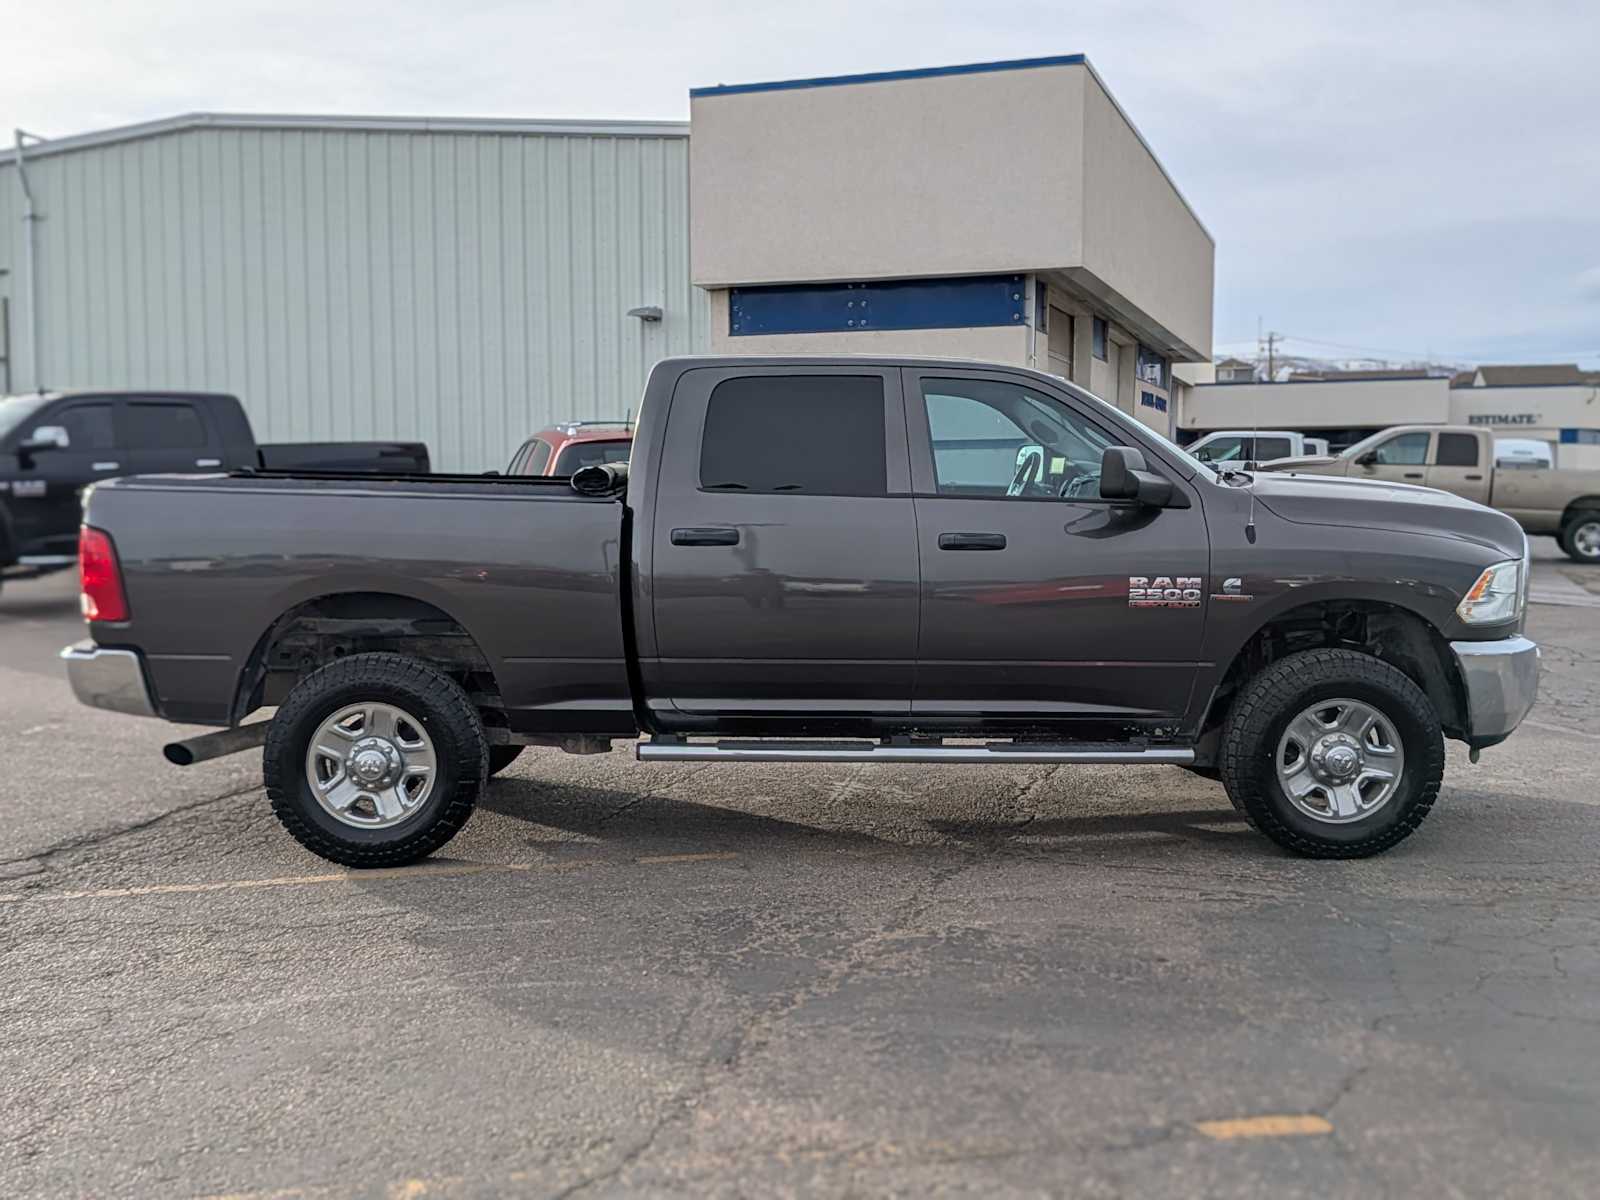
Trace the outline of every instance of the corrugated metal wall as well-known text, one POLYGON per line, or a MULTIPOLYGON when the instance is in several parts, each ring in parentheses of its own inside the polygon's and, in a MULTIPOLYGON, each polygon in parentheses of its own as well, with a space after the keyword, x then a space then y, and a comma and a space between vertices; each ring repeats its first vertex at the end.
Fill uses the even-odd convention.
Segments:
MULTIPOLYGON (((635 407, 649 366, 664 355, 700 351, 708 342, 706 296, 688 282, 687 137, 218 128, 168 133, 36 157, 28 166, 42 219, 37 225, 43 381, 50 386, 162 387, 230 391, 242 396, 261 440, 419 438, 431 445, 437 468, 475 470, 501 467, 528 432, 558 420, 619 415, 635 407), (625 316, 627 309, 651 303, 665 308, 660 325, 625 316)), ((13 165, 0 166, 0 294, 11 295, 14 384, 29 385, 20 195, 13 165)))

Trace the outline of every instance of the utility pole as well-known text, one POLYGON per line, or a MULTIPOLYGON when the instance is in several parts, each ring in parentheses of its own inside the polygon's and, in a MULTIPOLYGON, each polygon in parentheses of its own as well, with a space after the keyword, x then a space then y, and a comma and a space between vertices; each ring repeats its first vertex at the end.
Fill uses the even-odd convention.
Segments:
POLYGON ((1258 346, 1258 354, 1264 342, 1267 365, 1266 382, 1272 382, 1275 378, 1275 344, 1283 339, 1283 335, 1276 332, 1268 331, 1263 335, 1259 335, 1258 346))

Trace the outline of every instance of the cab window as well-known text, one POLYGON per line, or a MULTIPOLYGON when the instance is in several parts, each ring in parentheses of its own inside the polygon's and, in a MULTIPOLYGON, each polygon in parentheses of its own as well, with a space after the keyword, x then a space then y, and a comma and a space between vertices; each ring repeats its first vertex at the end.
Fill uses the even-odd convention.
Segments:
POLYGON ((1198 458, 1206 462, 1217 462, 1236 461, 1241 458, 1242 439, 1235 437, 1224 437, 1208 442, 1195 453, 1198 458))
POLYGON ((1426 464, 1430 432, 1417 431, 1399 435, 1382 443, 1373 451, 1375 464, 1397 466, 1422 465, 1426 464))
POLYGON ((1479 439, 1472 434, 1440 432, 1435 464, 1444 467, 1478 467, 1479 449, 1479 439))
POLYGON ((1105 448, 1115 443, 1109 434, 1058 401, 1010 382, 958 379, 924 379, 923 398, 929 425, 937 487, 939 495, 985 497, 1098 499, 1100 462, 1105 448))
POLYGON ((628 461, 631 453, 631 438, 605 441, 593 441, 570 443, 559 455, 552 469, 551 474, 569 475, 587 467, 628 461))

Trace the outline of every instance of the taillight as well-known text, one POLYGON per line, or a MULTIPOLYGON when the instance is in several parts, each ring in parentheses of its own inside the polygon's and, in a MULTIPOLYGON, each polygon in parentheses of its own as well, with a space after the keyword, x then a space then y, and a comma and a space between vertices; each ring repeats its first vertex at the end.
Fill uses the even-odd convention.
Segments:
POLYGON ((104 531, 85 525, 80 528, 79 556, 82 614, 87 621, 120 622, 128 619, 128 609, 116 552, 110 536, 104 531))

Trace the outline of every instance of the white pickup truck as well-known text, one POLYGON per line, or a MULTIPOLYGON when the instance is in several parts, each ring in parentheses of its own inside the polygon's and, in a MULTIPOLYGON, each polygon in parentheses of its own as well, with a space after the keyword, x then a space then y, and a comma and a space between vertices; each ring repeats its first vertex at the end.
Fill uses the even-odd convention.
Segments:
POLYGON ((1581 563, 1600 564, 1600 470, 1556 469, 1547 465, 1502 466, 1498 461, 1492 431, 1466 426, 1411 425, 1388 428, 1346 449, 1339 456, 1290 458, 1273 462, 1263 469, 1278 472, 1331 475, 1414 484, 1435 488, 1493 507, 1516 519, 1528 534, 1555 536, 1568 556, 1581 563))
POLYGON ((1219 430, 1211 433, 1186 447, 1190 453, 1204 462, 1262 462, 1291 457, 1328 454, 1329 444, 1325 439, 1306 436, 1299 432, 1278 430, 1219 430))

